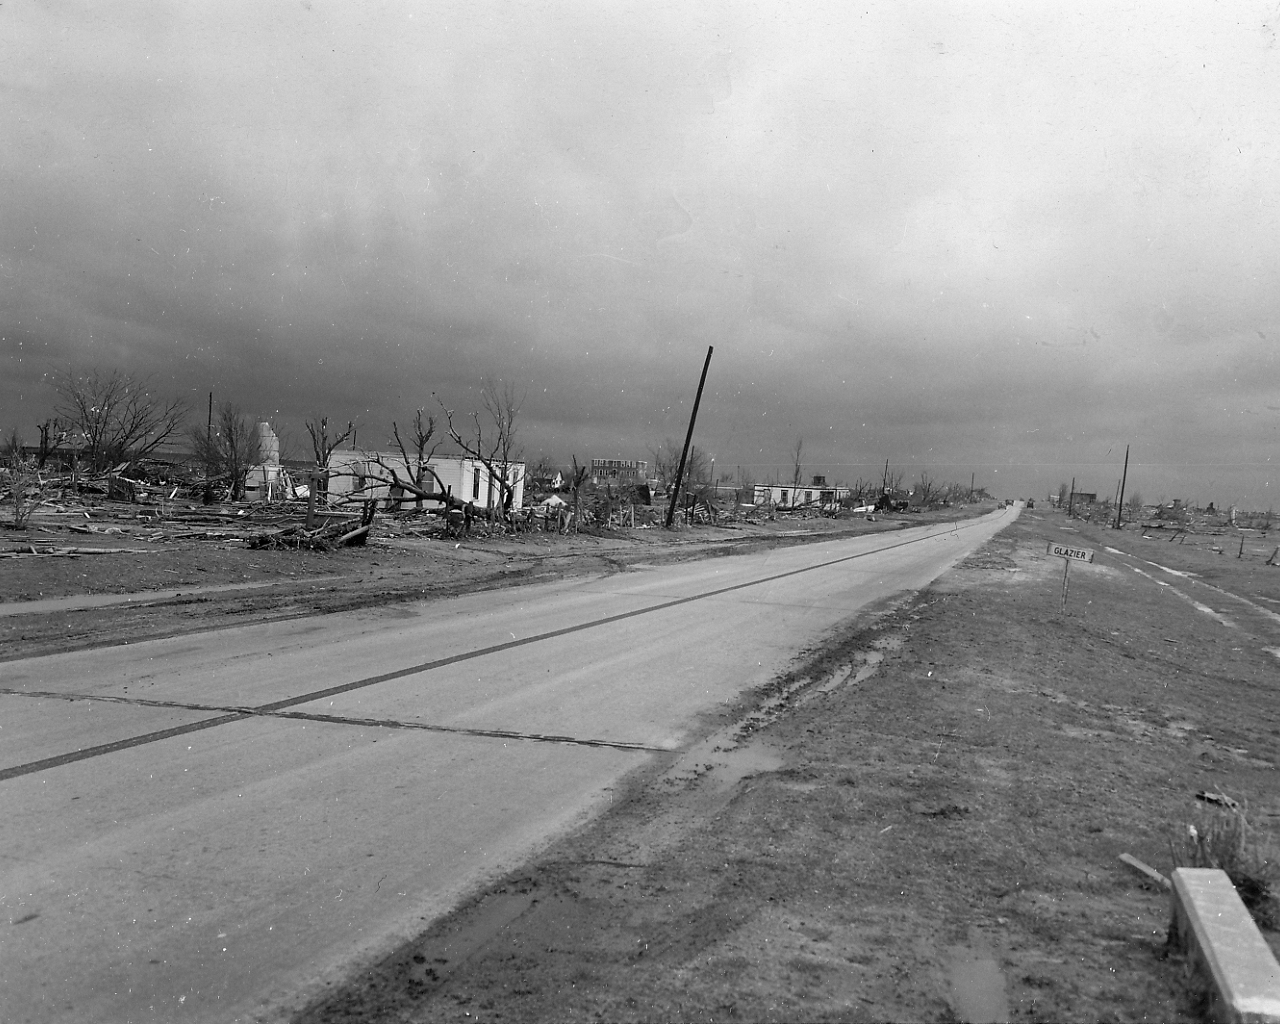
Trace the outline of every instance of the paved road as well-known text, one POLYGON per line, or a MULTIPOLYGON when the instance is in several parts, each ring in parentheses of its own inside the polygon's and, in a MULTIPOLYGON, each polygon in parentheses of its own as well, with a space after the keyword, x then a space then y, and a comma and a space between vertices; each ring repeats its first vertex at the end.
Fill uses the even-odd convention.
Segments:
POLYGON ((456 599, 281 622, 0 664, 0 1005, 0 1020, 19 1021, 216 1021, 277 1019, 323 984, 412 934, 484 879, 516 866, 551 839, 607 805, 617 780, 658 751, 689 744, 697 716, 783 671, 797 652, 881 596, 921 587, 1005 525, 1015 513, 1001 511, 981 520, 479 594, 456 599))

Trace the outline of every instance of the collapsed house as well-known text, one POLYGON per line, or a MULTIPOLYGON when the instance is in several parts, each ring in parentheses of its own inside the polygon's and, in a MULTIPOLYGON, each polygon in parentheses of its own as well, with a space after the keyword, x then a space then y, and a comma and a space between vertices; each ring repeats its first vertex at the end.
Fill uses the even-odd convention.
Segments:
MULTIPOLYGON (((387 507, 416 504, 416 498, 396 486, 393 476, 410 483, 417 481, 417 459, 406 460, 400 452, 334 451, 329 458, 327 492, 331 500, 373 500, 387 507)), ((464 456, 434 456, 423 461, 424 472, 422 478, 422 489, 432 492, 443 490, 459 501, 470 503, 480 509, 500 509, 504 501, 501 478, 492 474, 481 460, 464 456)), ((505 463, 505 478, 513 493, 511 508, 515 512, 523 507, 526 466, 522 461, 505 463)))

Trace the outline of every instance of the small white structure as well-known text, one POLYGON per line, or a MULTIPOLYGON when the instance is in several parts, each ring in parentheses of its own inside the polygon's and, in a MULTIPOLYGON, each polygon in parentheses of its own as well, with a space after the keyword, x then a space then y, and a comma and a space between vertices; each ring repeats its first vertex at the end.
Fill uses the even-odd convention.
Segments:
MULTIPOLYGON (((415 500, 410 494, 395 493, 390 474, 383 466, 393 469, 401 479, 412 483, 416 477, 416 460, 410 459, 408 465, 401 453, 349 451, 334 451, 330 457, 328 491, 331 498, 349 497, 353 500, 375 500, 393 505, 401 501, 411 505, 415 500)), ((434 492, 441 485, 456 498, 482 509, 500 508, 503 501, 502 486, 480 460, 462 456, 434 456, 424 463, 439 477, 440 485, 429 474, 425 474, 423 489, 434 492)), ((506 465, 506 478, 513 491, 512 511, 523 508, 525 463, 512 461, 506 465)))
POLYGON ((769 505, 791 508, 807 506, 818 507, 827 507, 837 505, 850 494, 850 488, 842 486, 828 486, 823 476, 814 476, 811 485, 755 485, 753 499, 755 505, 769 505))

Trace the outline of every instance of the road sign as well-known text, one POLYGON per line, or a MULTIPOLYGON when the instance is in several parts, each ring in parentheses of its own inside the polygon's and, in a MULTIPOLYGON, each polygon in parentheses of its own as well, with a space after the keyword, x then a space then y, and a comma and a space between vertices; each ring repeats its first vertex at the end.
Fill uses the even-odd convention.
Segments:
POLYGON ((1049 542, 1048 549, 1049 554, 1073 560, 1077 560, 1092 563, 1095 556, 1094 549, 1077 547, 1071 545, 1053 542, 1049 542))

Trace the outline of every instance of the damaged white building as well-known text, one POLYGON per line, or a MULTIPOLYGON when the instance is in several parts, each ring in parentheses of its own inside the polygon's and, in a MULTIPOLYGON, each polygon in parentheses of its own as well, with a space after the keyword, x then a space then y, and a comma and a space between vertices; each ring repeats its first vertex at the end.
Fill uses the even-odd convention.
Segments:
MULTIPOLYGON (((416 477, 416 459, 406 460, 399 452, 333 451, 329 461, 328 492, 331 498, 349 498, 353 500, 375 500, 384 505, 395 503, 397 498, 402 498, 407 507, 415 502, 413 495, 393 493, 390 468, 403 480, 413 482, 416 477)), ((423 490, 434 491, 441 485, 456 498, 482 509, 499 508, 503 505, 503 489, 499 477, 492 474, 481 460, 465 456, 435 456, 423 462, 439 479, 439 484, 428 474, 424 474, 423 490)), ((505 476, 513 492, 512 510, 522 509, 526 466, 523 462, 510 462, 505 465, 505 476)))

